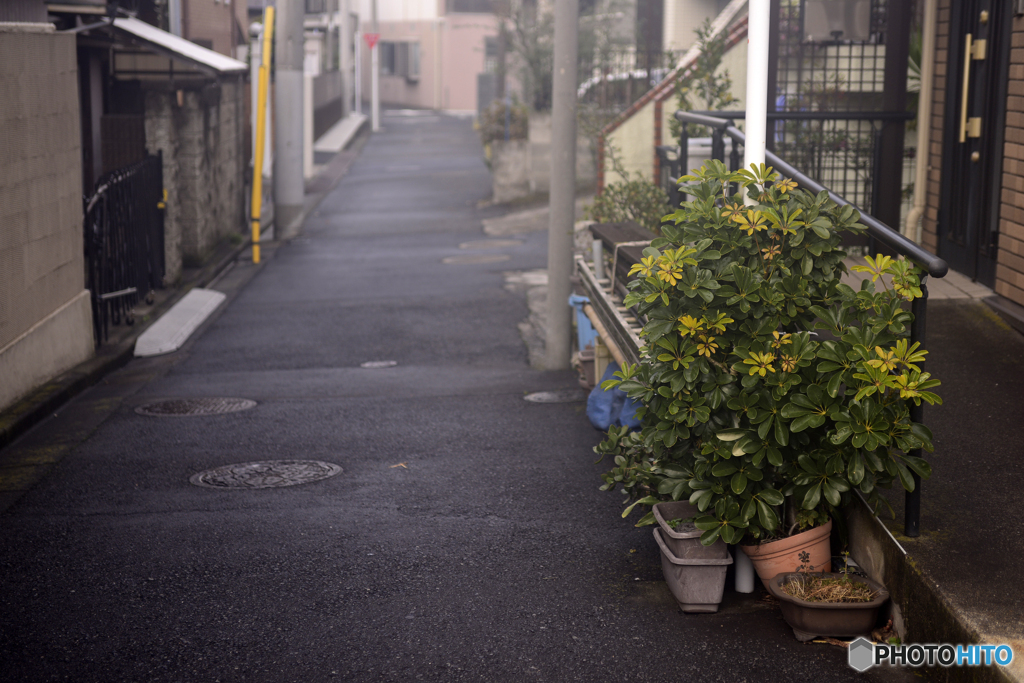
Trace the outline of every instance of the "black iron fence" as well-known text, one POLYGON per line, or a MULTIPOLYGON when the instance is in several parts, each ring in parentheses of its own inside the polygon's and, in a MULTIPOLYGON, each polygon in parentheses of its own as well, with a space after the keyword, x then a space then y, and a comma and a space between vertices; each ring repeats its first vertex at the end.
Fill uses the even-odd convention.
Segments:
MULTIPOLYGON (((922 296, 911 303, 913 318, 910 333, 911 340, 925 346, 925 334, 928 290, 926 284, 927 277, 942 278, 948 273, 948 266, 944 260, 925 250, 913 241, 845 199, 770 151, 766 151, 766 163, 784 175, 796 181, 800 186, 816 193, 827 191, 831 200, 841 206, 852 205, 861 212, 860 224, 866 225, 872 251, 878 245, 882 245, 913 262, 924 271, 921 280, 922 296)), ((736 128, 731 118, 681 111, 677 111, 675 116, 683 125, 684 137, 688 122, 709 127, 712 132, 712 157, 728 164, 730 170, 739 170, 742 166, 740 150, 745 141, 745 134, 736 128), (726 136, 732 141, 731 152, 727 158, 725 140, 726 136)), ((919 536, 921 478, 914 472, 915 490, 906 493, 905 510, 905 534, 909 537, 919 536)), ((678 170, 680 161, 672 161, 671 148, 658 148, 664 164, 676 164, 667 172, 682 175, 678 170)), ((910 419, 918 423, 923 423, 923 404, 910 407, 910 419)), ((681 149, 687 149, 688 142, 685 138, 681 140, 681 149)), ((920 458, 920 450, 909 454, 920 458)), ((672 201, 682 199, 677 192, 672 201)), ((735 113, 723 113, 722 116, 735 116, 735 113)))
POLYGON ((150 300, 152 291, 162 286, 165 266, 164 241, 162 155, 158 153, 138 162, 106 174, 99 179, 95 192, 85 200, 84 230, 88 285, 91 294, 95 341, 98 346, 107 340, 110 324, 134 323, 133 307, 143 298, 150 300))
MULTIPOLYGON (((807 176, 828 187, 857 206, 866 207, 871 214, 880 214, 878 183, 881 177, 880 169, 884 162, 882 128, 888 122, 908 122, 916 116, 911 112, 857 111, 806 112, 780 111, 767 113, 769 137, 779 157, 787 159, 807 176)), ((680 147, 664 146, 658 148, 662 171, 661 184, 674 201, 678 201, 673 181, 708 156, 703 154, 697 160, 680 155, 679 150, 690 148, 689 126, 681 126, 680 147)), ((734 163, 738 164, 738 145, 727 150, 727 138, 721 126, 723 121, 745 119, 745 111, 725 111, 721 112, 688 112, 692 120, 711 119, 714 123, 700 125, 711 130, 711 156, 724 160, 728 152, 734 163)), ((903 156, 910 154, 911 158, 902 164, 904 176, 912 176, 914 149, 910 147, 903 156)))

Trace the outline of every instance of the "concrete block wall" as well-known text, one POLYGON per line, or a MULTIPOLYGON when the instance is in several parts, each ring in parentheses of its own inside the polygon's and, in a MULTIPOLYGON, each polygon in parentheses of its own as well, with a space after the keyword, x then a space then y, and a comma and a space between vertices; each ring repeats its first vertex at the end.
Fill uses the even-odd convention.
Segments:
POLYGON ((94 349, 89 296, 85 289, 78 84, 75 35, 57 35, 50 24, 0 25, 0 164, 0 411, 34 388, 90 357, 94 349))
POLYGON ((245 220, 243 173, 245 166, 245 93, 243 85, 237 78, 230 78, 218 83, 181 91, 181 106, 176 91, 157 85, 150 87, 145 93, 146 143, 149 153, 163 152, 164 184, 169 194, 165 218, 165 237, 166 283, 177 281, 184 266, 202 264, 214 248, 230 234, 243 232, 245 220))

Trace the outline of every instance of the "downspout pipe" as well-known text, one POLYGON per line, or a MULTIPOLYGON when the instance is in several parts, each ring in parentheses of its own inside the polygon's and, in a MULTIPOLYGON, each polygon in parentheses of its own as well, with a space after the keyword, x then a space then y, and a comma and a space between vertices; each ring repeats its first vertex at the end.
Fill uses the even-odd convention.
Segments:
POLYGON ((917 161, 915 169, 913 204, 906 218, 903 234, 920 244, 922 240, 922 222, 927 196, 927 182, 929 166, 929 143, 931 127, 935 50, 935 36, 937 16, 937 0, 924 0, 924 13, 922 31, 921 66, 917 124, 917 161))

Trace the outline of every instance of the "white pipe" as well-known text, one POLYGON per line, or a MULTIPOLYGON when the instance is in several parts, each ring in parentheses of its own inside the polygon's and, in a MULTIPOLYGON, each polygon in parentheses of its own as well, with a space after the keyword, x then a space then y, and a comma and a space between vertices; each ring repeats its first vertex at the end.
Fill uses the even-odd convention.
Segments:
MULTIPOLYGON (((766 117, 768 94, 768 66, 770 19, 770 0, 750 0, 748 12, 748 41, 746 107, 744 158, 744 169, 749 169, 752 163, 757 166, 765 162, 765 154, 767 131, 766 117)), ((746 204, 754 204, 754 200, 747 197, 746 204)))
POLYGON ((903 233, 920 245, 923 227, 920 221, 924 214, 927 195, 927 181, 929 166, 929 150, 935 51, 934 47, 937 16, 937 0, 925 0, 922 33, 920 76, 920 86, 917 123, 917 145, 913 203, 905 222, 903 233))
POLYGON ((372 20, 373 33, 378 37, 371 49, 371 123, 373 132, 380 132, 380 104, 379 81, 379 51, 380 43, 379 39, 378 8, 377 0, 371 0, 372 20))
POLYGON ((371 50, 371 108, 372 132, 380 132, 380 105, 379 82, 379 40, 371 50))
POLYGON ((754 590, 754 568, 752 562, 745 552, 738 546, 733 546, 735 575, 734 580, 734 587, 737 593, 752 593, 754 590))
POLYGON ((361 32, 357 29, 352 38, 355 44, 354 49, 354 69, 353 73, 354 91, 354 102, 353 107, 355 111, 361 114, 363 110, 362 99, 362 79, 363 75, 362 68, 361 32))
POLYGON ((182 19, 181 0, 168 0, 168 14, 169 32, 179 37, 182 37, 182 19))

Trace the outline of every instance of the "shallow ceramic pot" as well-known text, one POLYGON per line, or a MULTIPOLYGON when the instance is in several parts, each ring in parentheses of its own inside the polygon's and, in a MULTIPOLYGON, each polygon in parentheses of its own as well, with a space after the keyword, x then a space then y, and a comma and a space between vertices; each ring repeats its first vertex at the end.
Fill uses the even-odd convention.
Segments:
MULTIPOLYGON (((819 636, 842 637, 853 637, 870 633, 877 622, 879 609, 890 597, 884 586, 865 577, 851 576, 851 581, 866 585, 877 594, 874 600, 864 603, 827 603, 806 601, 787 594, 783 588, 787 582, 801 579, 805 575, 795 572, 779 574, 771 579, 768 586, 770 593, 779 600, 783 616, 794 632, 795 637, 800 641, 805 642, 819 636)), ((825 577, 842 578, 843 574, 827 573, 825 577)))
POLYGON ((668 547, 662 537, 660 528, 652 530, 660 549, 664 577, 669 588, 683 612, 692 613, 712 613, 717 611, 723 595, 727 568, 733 561, 727 550, 724 558, 678 558, 668 547))
POLYGON ((668 524, 668 520, 683 518, 684 519, 700 515, 699 510, 686 501, 659 502, 653 506, 653 513, 661 532, 661 537, 665 544, 677 558, 686 559, 721 559, 729 556, 728 546, 720 539, 710 546, 701 545, 700 538, 703 532, 691 523, 681 524, 674 529, 668 524))
POLYGON ((814 572, 829 572, 831 567, 830 535, 833 521, 829 520, 825 525, 813 528, 786 538, 750 546, 739 546, 750 558, 760 579, 766 588, 773 577, 779 574, 798 571, 801 564, 811 565, 814 572), (808 562, 802 563, 798 556, 805 551, 810 555, 808 562))

